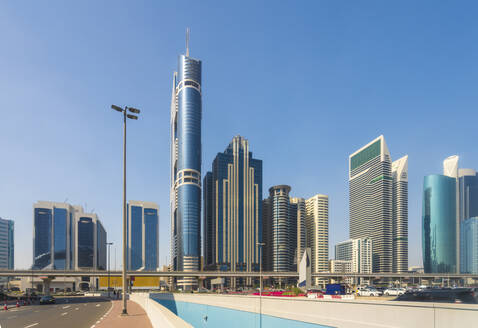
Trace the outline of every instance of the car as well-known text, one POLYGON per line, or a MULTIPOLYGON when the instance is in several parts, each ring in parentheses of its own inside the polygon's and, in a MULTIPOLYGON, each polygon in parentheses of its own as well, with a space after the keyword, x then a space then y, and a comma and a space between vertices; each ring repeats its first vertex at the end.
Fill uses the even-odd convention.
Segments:
POLYGON ((357 291, 357 295, 362 296, 378 296, 382 295, 382 293, 376 289, 372 287, 366 287, 362 288, 359 288, 357 291))
POLYGON ((48 296, 44 296, 40 298, 40 304, 55 304, 56 302, 55 298, 52 296, 46 295, 48 296))
POLYGON ((401 288, 387 288, 389 289, 384 290, 383 294, 386 296, 397 296, 401 295, 405 293, 405 289, 401 288))
POLYGON ((478 304, 478 301, 475 297, 474 291, 469 288, 458 288, 454 289, 448 288, 434 288, 430 289, 415 291, 409 291, 397 297, 395 301, 427 302, 444 303, 455 303, 474 304, 478 304))

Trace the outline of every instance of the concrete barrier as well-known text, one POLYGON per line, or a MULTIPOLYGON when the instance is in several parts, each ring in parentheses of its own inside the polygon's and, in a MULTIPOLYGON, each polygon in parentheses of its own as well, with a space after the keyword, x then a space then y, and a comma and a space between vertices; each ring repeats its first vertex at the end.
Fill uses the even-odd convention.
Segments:
POLYGON ((166 308, 150 298, 148 293, 131 293, 130 296, 130 300, 135 302, 141 306, 145 311, 152 324, 153 328, 172 328, 176 327, 185 328, 191 328, 192 326, 166 308))
POLYGON ((295 298, 285 298, 263 297, 261 301, 258 296, 189 294, 154 294, 156 298, 172 299, 178 301, 195 303, 257 313, 261 308, 262 314, 334 327, 349 328, 407 327, 427 328, 474 327, 478 321, 478 305, 389 301, 367 300, 338 300, 295 298))

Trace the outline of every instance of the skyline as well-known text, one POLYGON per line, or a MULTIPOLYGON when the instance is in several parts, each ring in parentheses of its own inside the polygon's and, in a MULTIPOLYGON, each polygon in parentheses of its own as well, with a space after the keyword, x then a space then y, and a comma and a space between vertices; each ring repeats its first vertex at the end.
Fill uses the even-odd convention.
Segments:
MULTIPOLYGON (((14 31, 13 36, 1 31, 12 51, 0 54, 0 68, 7 73, 0 77, 0 86, 8 97, 1 97, 0 148, 3 154, 0 166, 0 217, 15 219, 17 242, 24 234, 32 236, 32 203, 42 200, 88 204, 87 212, 94 208, 116 247, 121 244, 121 232, 116 226, 121 219, 121 121, 108 110, 111 103, 138 106, 145 115, 128 129, 128 198, 157 202, 160 206, 160 266, 169 252, 169 127, 170 74, 175 68, 178 55, 185 52, 184 33, 186 26, 191 26, 190 56, 202 59, 204 74, 202 169, 209 168, 215 156, 234 135, 240 134, 252 142, 255 156, 264 162, 264 190, 279 183, 292 186, 291 196, 307 198, 319 193, 329 195, 329 259, 336 243, 348 239, 348 154, 383 133, 395 159, 399 154, 409 154, 409 252, 410 266, 421 263, 421 192, 424 175, 441 172, 441 162, 448 156, 458 154, 462 160, 461 167, 478 168, 478 157, 471 141, 478 137, 472 118, 477 99, 472 86, 478 75, 471 59, 477 55, 477 46, 465 42, 476 33, 476 28, 462 29, 472 17, 456 8, 440 6, 428 22, 437 24, 447 10, 450 15, 464 14, 460 21, 450 21, 446 34, 434 39, 422 24, 409 18, 410 26, 393 27, 405 14, 406 5, 392 7, 398 11, 383 28, 397 38, 398 48, 386 43, 388 33, 373 31, 381 12, 391 13, 380 5, 369 23, 366 10, 352 4, 350 11, 338 13, 334 5, 317 5, 324 17, 319 29, 311 24, 288 26, 270 18, 276 24, 266 28, 268 35, 255 35, 254 31, 268 8, 258 6, 250 18, 252 25, 239 31, 226 25, 224 32, 216 32, 214 26, 185 13, 183 23, 171 24, 158 7, 152 7, 154 14, 166 18, 164 25, 144 8, 133 10, 129 15, 146 17, 145 22, 132 29, 101 21, 100 15, 111 8, 101 4, 95 16, 76 26, 85 16, 67 15, 73 8, 86 15, 86 5, 66 6, 59 24, 66 24, 66 31, 55 31, 58 23, 48 21, 53 15, 37 4, 30 4, 28 10, 21 5, 1 4, 0 23, 4 31, 14 31), (307 75, 297 74, 308 56, 302 53, 317 55, 307 75), (123 37, 145 53, 119 49, 123 37), (285 38, 300 50, 283 49, 278 35, 285 38), (341 29, 332 20, 345 24, 347 15, 356 19, 341 29), (414 29, 422 27, 406 40, 408 28, 414 29), (255 116, 255 121, 241 121, 240 116, 255 116), (400 123, 383 127, 383 119, 400 123), (97 48, 96 56, 88 55, 87 49, 97 48), (309 41, 315 36, 322 36, 316 44, 309 41), (234 68, 230 60, 245 63, 234 68), (398 68, 387 67, 393 58, 398 68), (443 37, 451 43, 437 44, 443 37), (412 48, 416 57, 406 57, 412 48), (296 125, 291 120, 302 114, 296 125), (294 41, 288 38, 305 33, 294 41), (78 43, 69 41, 73 33, 78 43), (96 39, 92 32, 102 30, 96 39), (285 138, 272 138, 285 132, 285 138), (164 33, 159 39, 152 33, 164 33), (383 42, 391 48, 382 50, 383 42), (153 41, 165 47, 152 46, 153 41), (250 55, 248 49, 258 51, 250 55), (442 129, 449 126, 461 128, 442 129)), ((31 265, 31 242, 16 244, 15 264, 19 269, 31 265)), ((229 12, 239 12, 232 18, 239 20, 247 11, 245 7, 229 7, 229 12)), ((280 4, 273 12, 284 18, 287 8, 280 4)), ((126 19, 129 8, 115 9, 115 14, 126 19)), ((216 7, 208 16, 224 22, 216 7)), ((426 12, 426 5, 419 4, 412 16, 426 12)), ((306 16, 305 8, 293 8, 295 14, 306 16)), ((205 8, 191 4, 194 9, 206 14, 205 8)), ((172 5, 165 10, 179 10, 182 6, 172 5)))

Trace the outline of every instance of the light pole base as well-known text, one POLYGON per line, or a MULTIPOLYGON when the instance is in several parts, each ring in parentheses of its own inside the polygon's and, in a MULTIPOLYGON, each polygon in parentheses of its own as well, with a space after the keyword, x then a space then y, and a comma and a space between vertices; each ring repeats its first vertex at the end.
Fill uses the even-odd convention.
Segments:
POLYGON ((127 316, 128 314, 126 309, 123 309, 121 315, 123 316, 127 316))

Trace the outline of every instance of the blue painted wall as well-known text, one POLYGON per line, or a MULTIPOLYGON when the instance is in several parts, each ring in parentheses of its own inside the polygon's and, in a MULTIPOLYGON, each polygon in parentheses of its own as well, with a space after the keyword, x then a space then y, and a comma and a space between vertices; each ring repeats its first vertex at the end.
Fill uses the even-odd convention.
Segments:
POLYGON ((152 295, 151 298, 167 308, 181 318, 195 327, 221 328, 224 327, 230 328, 259 327, 266 328, 270 327, 277 328, 288 328, 292 327, 303 328, 329 328, 330 326, 321 325, 292 320, 266 315, 262 315, 262 318, 258 313, 236 310, 220 307, 201 304, 163 299, 156 298, 152 295), (262 326, 260 321, 262 319, 262 326))

